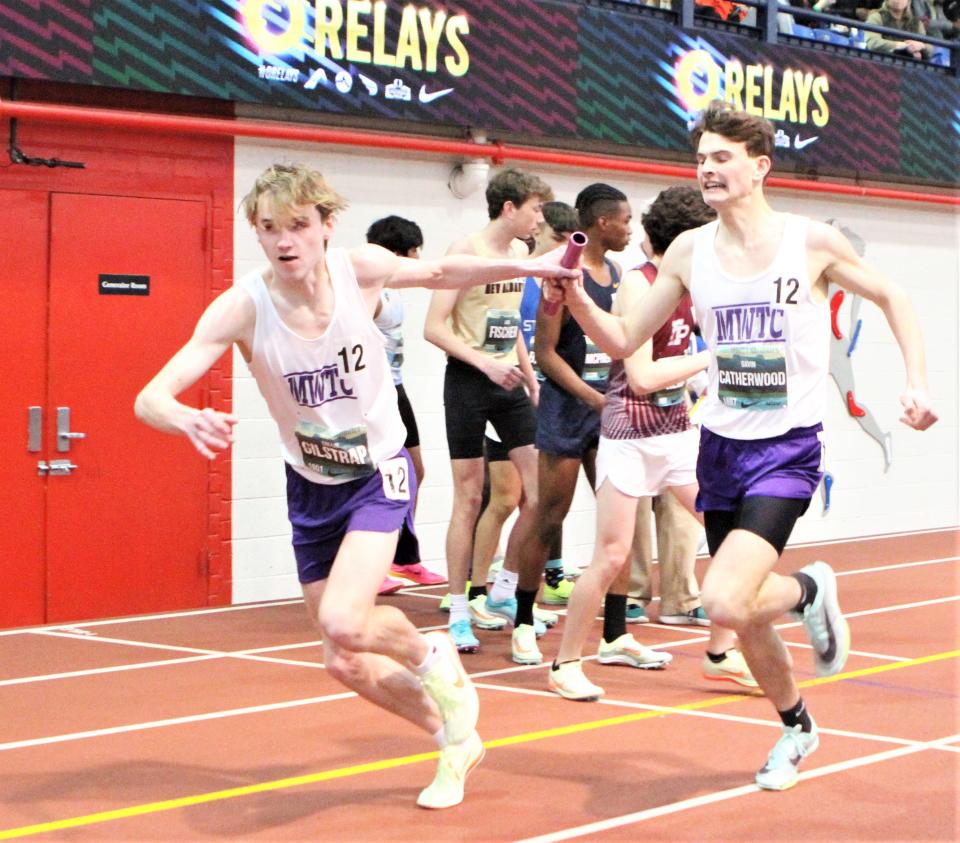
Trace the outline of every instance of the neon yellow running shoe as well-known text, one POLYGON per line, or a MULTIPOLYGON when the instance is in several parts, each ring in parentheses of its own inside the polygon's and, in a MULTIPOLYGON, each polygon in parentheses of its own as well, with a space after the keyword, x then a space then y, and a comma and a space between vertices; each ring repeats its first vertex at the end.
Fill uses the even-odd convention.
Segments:
POLYGON ((485 754, 485 749, 477 732, 473 731, 464 742, 457 744, 449 744, 441 750, 436 774, 432 783, 418 795, 417 806, 430 809, 441 809, 451 807, 461 803, 464 797, 464 787, 467 776, 482 760, 485 754))

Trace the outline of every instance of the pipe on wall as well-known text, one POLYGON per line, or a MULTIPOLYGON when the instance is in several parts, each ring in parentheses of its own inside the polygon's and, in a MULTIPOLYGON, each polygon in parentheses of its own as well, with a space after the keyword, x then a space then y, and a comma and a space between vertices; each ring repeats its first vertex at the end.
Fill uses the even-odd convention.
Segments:
MULTIPOLYGON (((263 121, 210 118, 8 100, 0 100, 0 117, 47 122, 99 126, 157 132, 236 136, 382 149, 404 150, 472 158, 489 158, 495 165, 510 160, 680 178, 695 178, 696 171, 694 167, 641 161, 627 158, 526 147, 494 142, 487 144, 367 131, 329 128, 263 121)), ((767 186, 802 191, 888 200, 960 206, 960 196, 943 193, 903 190, 772 176, 767 179, 767 186)))

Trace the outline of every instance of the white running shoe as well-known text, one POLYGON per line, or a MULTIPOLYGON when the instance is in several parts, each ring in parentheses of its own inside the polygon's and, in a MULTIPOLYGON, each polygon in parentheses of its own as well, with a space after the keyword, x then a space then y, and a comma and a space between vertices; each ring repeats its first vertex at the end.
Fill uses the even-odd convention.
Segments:
MULTIPOLYGON (((559 620, 559 615, 554 612, 540 608, 537 604, 534 604, 533 611, 533 615, 536 626, 538 630, 541 623, 545 629, 551 628, 557 624, 559 620)), ((542 635, 542 632, 538 632, 538 635, 542 635)))
POLYGON ((754 678, 741 653, 737 650, 732 649, 725 652, 723 660, 715 663, 708 656, 704 655, 702 666, 703 677, 710 680, 731 681, 750 688, 758 688, 758 683, 754 678))
POLYGON ((542 662, 542 655, 538 647, 534 626, 526 624, 521 624, 514 629, 512 635, 512 662, 523 665, 536 665, 542 662))
POLYGON ((481 594, 468 601, 468 608, 473 625, 480 629, 489 630, 499 630, 504 628, 507 624, 506 618, 491 614, 486 608, 487 595, 481 594))
POLYGON ((596 701, 604 695, 604 689, 591 683, 583 673, 581 660, 576 660, 562 663, 549 671, 548 684, 550 689, 566 699, 576 701, 596 701))
POLYGON ((666 652, 654 650, 643 645, 636 641, 631 634, 627 633, 608 643, 601 638, 598 650, 598 664, 621 664, 643 669, 662 669, 672 661, 672 655, 666 652))
POLYGON ((485 754, 485 748, 478 734, 474 731, 461 744, 449 744, 441 750, 436 774, 432 783, 418 795, 417 806, 430 809, 441 809, 457 805, 463 801, 465 780, 469 774, 481 761, 485 754))
POLYGON ((475 730, 479 715, 479 700, 475 687, 463 667, 456 648, 448 634, 441 631, 433 631, 424 635, 437 649, 439 656, 436 662, 421 678, 424 689, 437 705, 444 724, 447 741, 452 745, 466 741, 475 730))
POLYGON ((757 785, 763 789, 780 791, 788 789, 798 782, 798 767, 801 761, 817 749, 819 744, 818 732, 814 722, 812 731, 808 733, 803 732, 800 725, 783 728, 783 733, 770 753, 764 766, 757 772, 755 780, 757 785))
POLYGON ((842 670, 849 654, 850 642, 849 627, 839 607, 837 592, 836 577, 831 567, 825 562, 817 561, 802 568, 801 572, 811 577, 817 583, 817 594, 813 602, 803 610, 802 615, 791 613, 802 621, 813 648, 816 675, 822 677, 834 675, 842 670))

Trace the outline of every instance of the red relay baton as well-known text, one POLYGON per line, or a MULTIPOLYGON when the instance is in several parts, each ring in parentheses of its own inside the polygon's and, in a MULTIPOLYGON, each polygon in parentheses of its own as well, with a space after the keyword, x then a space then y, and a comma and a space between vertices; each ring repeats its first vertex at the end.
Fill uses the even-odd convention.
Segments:
MULTIPOLYGON (((567 243, 566 249, 560 261, 560 265, 566 268, 572 268, 579 260, 583 250, 589 240, 583 232, 575 231, 571 235, 567 243)), ((559 304, 544 299, 544 312, 548 315, 554 315, 559 308, 559 304)))

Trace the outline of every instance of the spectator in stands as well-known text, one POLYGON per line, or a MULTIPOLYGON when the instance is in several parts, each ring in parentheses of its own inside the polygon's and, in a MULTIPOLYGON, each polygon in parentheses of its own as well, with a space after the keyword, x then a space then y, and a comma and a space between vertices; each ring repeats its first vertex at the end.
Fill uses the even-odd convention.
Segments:
POLYGON ((722 20, 731 23, 740 23, 746 15, 747 10, 744 6, 725 0, 695 0, 696 8, 696 14, 703 17, 722 20))
MULTIPOLYGON (((869 15, 866 22, 872 24, 900 30, 906 33, 926 36, 926 30, 922 22, 914 16, 910 8, 910 0, 885 0, 880 8, 869 15)), ((915 59, 929 59, 933 53, 931 45, 912 39, 900 39, 875 32, 868 31, 866 37, 866 48, 876 52, 907 55, 915 59)))
POLYGON ((915 17, 919 19, 930 36, 946 39, 956 38, 960 32, 960 28, 957 23, 949 18, 946 12, 943 0, 912 0, 911 9, 915 17))
POLYGON ((845 17, 853 20, 866 21, 871 13, 880 8, 882 0, 815 0, 810 7, 815 11, 845 17))

